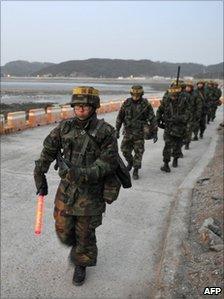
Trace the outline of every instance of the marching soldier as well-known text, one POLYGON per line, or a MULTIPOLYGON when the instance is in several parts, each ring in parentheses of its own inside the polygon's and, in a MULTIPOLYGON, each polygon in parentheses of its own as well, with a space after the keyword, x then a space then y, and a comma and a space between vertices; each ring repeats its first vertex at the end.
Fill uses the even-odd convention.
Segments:
POLYGON ((133 85, 130 91, 131 98, 126 99, 122 105, 117 117, 116 122, 116 130, 117 138, 121 137, 120 136, 120 130, 123 123, 124 128, 123 132, 124 136, 121 145, 121 150, 124 156, 128 163, 127 167, 130 171, 134 167, 133 174, 133 179, 139 179, 139 174, 138 172, 142 165, 142 159, 144 151, 144 134, 145 130, 150 129, 154 143, 158 140, 157 135, 157 124, 155 115, 152 107, 148 100, 143 97, 144 92, 142 86, 138 85, 133 85), (148 123, 150 123, 151 127, 148 127, 148 123), (131 154, 134 150, 134 156, 131 154))
POLYGON ((40 158, 36 161, 36 165, 34 171, 34 176, 37 189, 37 194, 47 195, 48 189, 46 174, 48 172, 50 165, 58 156, 63 151, 64 164, 60 161, 59 168, 59 173, 61 180, 56 194, 54 211, 55 227, 56 233, 60 241, 71 248, 69 257, 71 262, 75 268, 73 279, 74 285, 80 285, 84 283, 86 272, 86 267, 95 266, 97 262, 97 249, 95 232, 96 228, 102 224, 102 214, 105 210, 104 186, 106 176, 111 177, 115 171, 117 164, 118 148, 114 128, 103 120, 97 119, 96 110, 100 105, 99 91, 91 87, 78 87, 73 90, 71 105, 74 109, 75 117, 61 122, 44 140, 43 147, 40 158))
POLYGON ((201 115, 200 117, 199 126, 195 126, 193 131, 194 133, 194 138, 191 140, 198 141, 198 134, 200 130, 200 138, 203 138, 204 132, 206 128, 206 118, 208 113, 209 105, 205 90, 205 83, 203 80, 199 80, 197 83, 197 87, 195 90, 195 97, 197 97, 199 101, 199 99, 201 99, 202 105, 201 115))
POLYGON ((194 89, 194 85, 192 81, 187 81, 186 83, 186 87, 185 89, 187 93, 188 93, 190 97, 189 101, 191 110, 191 116, 189 121, 187 125, 187 129, 185 141, 185 149, 187 150, 189 149, 189 145, 191 141, 192 135, 193 130, 195 130, 199 128, 199 123, 202 111, 202 102, 201 98, 195 95, 194 89))
POLYGON ((163 151, 163 160, 164 164, 161 168, 162 171, 169 172, 171 171, 169 165, 172 155, 173 157, 173 161, 172 166, 177 168, 178 164, 178 160, 181 156, 181 149, 183 142, 183 140, 186 134, 186 130, 187 124, 190 118, 190 107, 189 102, 186 97, 181 96, 181 87, 175 85, 168 90, 168 94, 167 98, 162 101, 158 109, 156 114, 158 125, 159 127, 164 129, 164 137, 165 145, 163 151))

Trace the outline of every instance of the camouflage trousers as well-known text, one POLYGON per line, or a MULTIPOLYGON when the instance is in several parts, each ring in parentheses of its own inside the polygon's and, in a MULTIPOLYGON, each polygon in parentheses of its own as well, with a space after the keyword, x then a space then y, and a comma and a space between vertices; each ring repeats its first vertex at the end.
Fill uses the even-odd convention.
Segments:
POLYGON ((192 136, 193 128, 193 122, 189 123, 187 126, 185 135, 184 139, 184 143, 186 144, 190 144, 192 136))
POLYGON ((214 120, 216 116, 217 105, 213 105, 211 108, 211 120, 214 120))
POLYGON ((143 154, 144 152, 144 140, 142 136, 141 138, 137 135, 125 134, 122 141, 121 146, 121 150, 123 155, 127 161, 129 163, 133 164, 133 167, 136 168, 140 169, 141 167, 143 154), (134 157, 132 154, 133 150, 134 152, 134 157))
POLYGON ((200 129, 200 133, 203 134, 206 128, 206 120, 207 114, 203 114, 201 117, 200 122, 199 120, 199 125, 195 127, 193 131, 195 136, 197 136, 200 129))
POLYGON ((194 136, 196 132, 196 136, 198 134, 200 127, 200 120, 196 120, 193 122, 192 133, 194 133, 194 136))
POLYGON ((181 148, 183 144, 183 138, 170 135, 169 132, 166 131, 165 130, 163 138, 164 136, 165 145, 163 151, 163 161, 166 162, 170 162, 172 156, 175 158, 179 158, 181 154, 181 148))
POLYGON ((98 251, 96 243, 95 229, 102 224, 102 215, 86 216, 76 216, 66 213, 66 205, 62 201, 56 200, 55 205, 54 211, 55 227, 56 233, 60 241, 67 246, 71 246, 70 259, 71 263, 75 265, 90 266, 95 266, 97 261, 97 253, 98 251))

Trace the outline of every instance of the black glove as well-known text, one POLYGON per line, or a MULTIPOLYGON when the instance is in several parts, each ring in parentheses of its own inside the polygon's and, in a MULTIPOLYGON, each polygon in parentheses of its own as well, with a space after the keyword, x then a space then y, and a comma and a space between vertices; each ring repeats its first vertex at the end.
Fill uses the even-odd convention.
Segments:
POLYGON ((162 129, 166 128, 165 127, 165 125, 163 121, 161 120, 159 120, 158 123, 158 127, 162 129))
POLYGON ((119 131, 117 129, 116 131, 116 138, 119 139, 120 135, 119 131))
POLYGON ((158 140, 158 136, 156 132, 153 137, 153 143, 156 143, 158 140))
POLYGON ((45 174, 36 172, 34 172, 34 178, 37 190, 36 194, 43 195, 47 195, 48 193, 48 186, 45 174))

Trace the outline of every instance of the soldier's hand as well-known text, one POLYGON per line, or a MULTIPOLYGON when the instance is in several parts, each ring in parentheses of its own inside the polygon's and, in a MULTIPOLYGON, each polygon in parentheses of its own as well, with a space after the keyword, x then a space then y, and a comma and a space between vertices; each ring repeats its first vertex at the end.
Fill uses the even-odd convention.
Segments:
POLYGON ((158 137, 157 133, 156 133, 153 138, 153 143, 156 143, 158 141, 158 137))
POLYGON ((39 173, 38 173, 34 175, 35 181, 36 186, 37 190, 36 194, 43 195, 47 195, 48 193, 48 187, 47 180, 45 174, 39 173))
POLYGON ((119 131, 116 131, 116 138, 119 139, 120 135, 119 131))

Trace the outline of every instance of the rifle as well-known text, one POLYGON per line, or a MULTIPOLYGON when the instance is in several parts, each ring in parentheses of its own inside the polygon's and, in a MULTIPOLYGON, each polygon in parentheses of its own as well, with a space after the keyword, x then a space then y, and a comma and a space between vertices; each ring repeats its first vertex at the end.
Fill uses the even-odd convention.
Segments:
POLYGON ((176 83, 177 87, 179 83, 180 72, 180 68, 182 67, 178 66, 177 75, 176 83))
POLYGON ((61 150, 59 150, 57 154, 56 163, 54 166, 54 169, 57 170, 58 170, 58 168, 63 171, 65 170, 69 170, 71 166, 71 163, 65 160, 62 155, 61 150))

